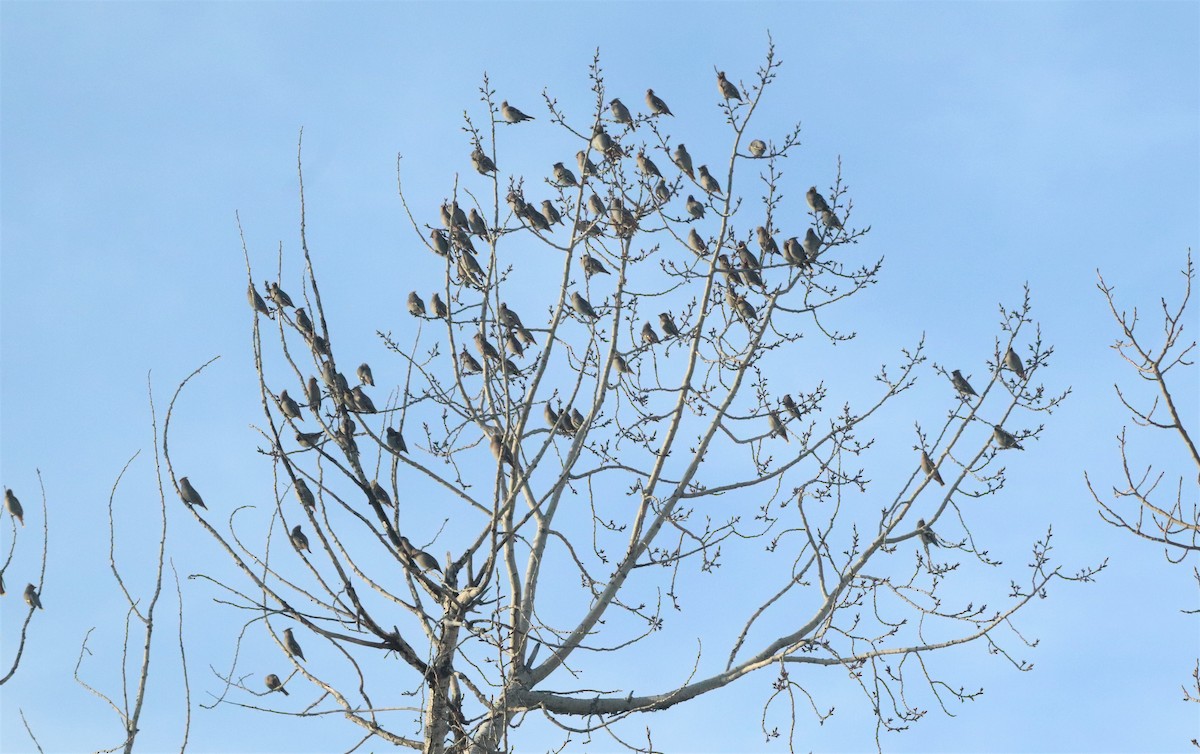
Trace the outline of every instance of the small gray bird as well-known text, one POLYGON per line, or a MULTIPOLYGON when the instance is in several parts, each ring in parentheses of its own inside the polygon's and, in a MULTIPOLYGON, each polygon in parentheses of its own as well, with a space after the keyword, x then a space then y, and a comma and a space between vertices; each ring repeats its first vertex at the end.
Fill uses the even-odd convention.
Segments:
POLYGON ((467 230, 461 227, 455 226, 450 233, 450 239, 453 246, 474 253, 475 248, 467 230))
POLYGON ((284 687, 279 677, 275 674, 267 674, 264 679, 265 684, 269 691, 268 693, 277 691, 285 695, 289 695, 289 693, 284 687))
POLYGON ((533 120, 532 116, 529 116, 517 108, 509 105, 506 101, 502 101, 500 109, 501 114, 504 120, 510 124, 514 124, 529 120, 533 120))
POLYGON ((180 498, 189 506, 198 506, 202 508, 206 508, 202 498, 190 482, 186 476, 179 478, 178 482, 180 498))
POLYGON ((290 628, 284 630, 284 647, 288 654, 293 657, 298 657, 301 661, 306 659, 299 644, 295 638, 292 629, 290 628))
POLYGON ((842 222, 838 218, 831 210, 826 209, 821 212, 821 220, 827 226, 839 230, 843 228, 842 222))
POLYGON ((576 177, 570 170, 566 168, 562 162, 558 162, 553 164, 553 173, 555 181, 561 186, 568 187, 573 187, 578 185, 576 177))
POLYGON ((521 214, 531 227, 539 231, 545 232, 550 230, 550 224, 548 218, 531 205, 527 204, 523 206, 523 210, 521 214))
POLYGON ((357 367, 356 374, 360 381, 360 384, 374 386, 375 384, 371 369, 368 364, 364 362, 357 367))
POLYGON ((11 516, 19 522, 23 527, 23 507, 11 489, 5 489, 5 505, 11 516))
POLYGON ((313 324, 303 308, 297 308, 295 311, 295 322, 298 329, 306 339, 311 340, 314 334, 313 324))
POLYGON ((603 201, 594 192, 588 200, 587 205, 588 210, 594 215, 598 217, 602 216, 607 213, 607 208, 603 201))
POLYGON ((749 143, 748 148, 751 155, 755 158, 760 158, 766 153, 766 143, 759 139, 755 139, 749 143))
POLYGON ((693 195, 688 195, 686 203, 686 209, 689 215, 694 219, 702 219, 705 214, 705 208, 703 204, 696 200, 693 195))
POLYGON ((477 172, 483 175, 497 172, 497 167, 493 160, 477 147, 471 154, 471 160, 477 172))
POLYGON ((1026 376, 1025 370, 1021 359, 1010 346, 1007 350, 1004 360, 1005 365, 1021 379, 1024 380, 1026 376))
POLYGON ((671 196, 672 196, 671 191, 664 180, 660 179, 657 183, 654 189, 654 194, 660 203, 664 203, 670 200, 671 196))
POLYGON ((669 108, 663 100, 654 93, 653 89, 647 89, 645 98, 652 115, 656 116, 661 115, 673 115, 669 108))
POLYGON ((426 308, 424 303, 416 291, 411 291, 407 299, 407 309, 410 314, 415 317, 422 318, 426 317, 426 308))
POLYGON ((571 305, 575 312, 582 317, 593 320, 599 319, 599 315, 595 312, 589 301, 577 292, 572 292, 571 299, 571 305))
POLYGON ((597 125, 594 128, 590 144, 592 148, 602 155, 607 156, 614 146, 614 142, 609 134, 604 130, 602 126, 597 125))
POLYGON ((400 536, 400 550, 406 556, 422 571, 426 571, 433 570, 441 572, 441 568, 434 557, 428 553, 413 546, 406 537, 400 536))
POLYGON ((802 245, 809 262, 815 261, 820 250, 821 242, 819 237, 811 227, 807 229, 802 245))
POLYGON ((776 254, 780 253, 777 243, 764 226, 758 226, 756 229, 757 240, 764 259, 769 254, 776 254))
POLYGON ((746 266, 739 270, 740 281, 747 286, 756 287, 761 289, 765 289, 765 283, 756 268, 746 266))
POLYGON ((249 302, 252 308, 261 313, 269 317, 272 315, 265 302, 251 283, 249 284, 247 293, 249 302))
POLYGON ((277 283, 271 281, 267 283, 268 297, 281 308, 290 307, 294 307, 294 303, 288 294, 282 290, 277 283))
POLYGON ((812 210, 819 213, 831 210, 825 199, 817 190, 815 186, 811 186, 806 193, 806 199, 808 204, 812 210))
POLYGON ((384 488, 379 484, 377 480, 373 480, 370 484, 370 491, 374 499, 382 505, 389 507, 395 507, 393 502, 390 496, 384 488))
POLYGON ((722 71, 717 73, 717 84, 720 92, 725 100, 735 99, 741 102, 742 98, 741 94, 736 86, 726 78, 725 73, 722 71))
MULTIPOLYGON (((464 250, 460 252, 456 265, 456 269, 459 277, 463 282, 476 288, 482 290, 486 287, 486 276, 474 255, 468 251, 464 250)), ((541 224, 542 229, 546 229, 545 220, 537 213, 533 211, 532 216, 537 217, 541 224)))
POLYGON ((993 435, 995 441, 999 449, 1014 449, 1023 450, 1023 448, 1018 442, 1016 438, 1005 430, 1000 425, 995 425, 993 435))
POLYGON ((927 477, 932 479, 942 486, 945 484, 938 469, 926 451, 921 450, 920 466, 922 471, 927 477))
POLYGON ((501 371, 507 376, 514 377, 519 376, 521 372, 519 367, 510 359, 505 359, 501 365, 501 371))
POLYGON ((475 208, 472 208, 468 217, 468 229, 473 233, 482 238, 488 238, 488 233, 487 226, 483 218, 475 208))
POLYGON ((577 432, 582 429, 585 423, 585 419, 581 413, 577 408, 572 408, 570 412, 571 422, 575 432, 577 432))
POLYGON ((522 358, 524 354, 524 347, 520 341, 516 336, 514 332, 510 331, 505 338, 505 350, 518 358, 522 358))
POLYGON ((368 395, 363 390, 362 386, 360 385, 353 388, 350 392, 350 402, 353 403, 353 409, 358 413, 376 413, 377 409, 368 395))
POLYGON ((756 270, 762 269, 760 261, 749 249, 744 242, 738 240, 737 245, 736 254, 740 264, 745 268, 756 270))
POLYGON ((733 269, 728 255, 724 254, 717 255, 717 262, 716 266, 717 270, 723 274, 727 282, 731 284, 736 284, 741 280, 733 269))
POLYGON ((746 299, 743 295, 739 294, 734 297, 734 307, 739 316, 748 324, 756 320, 757 313, 754 307, 746 299))
POLYGON ((514 460, 510 449, 506 446, 502 437, 499 433, 491 435, 489 443, 491 451, 494 456, 501 464, 514 465, 514 460))
POLYGON ((526 204, 521 194, 516 191, 509 191, 506 195, 506 202, 514 214, 519 217, 524 216, 526 204))
POLYGON ((312 339, 312 348, 314 353, 322 357, 329 358, 331 354, 328 342, 324 337, 317 336, 312 339))
POLYGON ((541 205, 542 209, 542 214, 549 226, 560 224, 564 224, 560 213, 550 200, 543 200, 541 205))
POLYGON ((654 345, 660 343, 659 337, 649 322, 645 322, 641 332, 641 338, 644 344, 649 345, 654 345))
POLYGON ((460 369, 465 374, 476 374, 483 371, 482 365, 466 350, 464 345, 458 357, 460 369))
POLYGON ((24 591, 24 600, 26 604, 35 609, 44 609, 38 593, 34 584, 29 583, 24 591))
POLYGON ((453 228, 468 229, 468 220, 466 215, 459 205, 456 200, 450 203, 450 210, 453 228))
POLYGON ((773 409, 768 408, 768 415, 769 423, 771 430, 771 436, 782 437, 786 442, 790 443, 790 439, 783 423, 777 412, 773 409))
POLYGON ((585 151, 581 150, 577 154, 577 161, 580 172, 584 177, 597 175, 598 171, 597 167, 588 157, 585 151))
POLYGON ((314 416, 319 412, 322 395, 319 384, 314 376, 310 376, 306 384, 305 391, 309 409, 313 412, 314 416))
POLYGON ((801 419, 802 415, 796 403, 790 394, 785 394, 782 399, 782 403, 785 408, 794 419, 799 420, 801 419))
POLYGON ((316 503, 314 495, 303 478, 297 477, 294 483, 294 488, 298 498, 303 506, 309 508, 315 508, 316 503))
POLYGON ((594 274, 611 274, 603 265, 600 261, 589 254, 585 252, 581 256, 579 261, 588 279, 594 274))
POLYGON ((609 103, 614 122, 624 125, 628 125, 636 128, 633 119, 629 110, 619 99, 614 98, 609 103))
POLYGON ((689 233, 687 239, 687 246, 698 255, 703 256, 709 252, 705 241, 697 232, 693 227, 689 233))
POLYGON ((431 294, 430 303, 433 313, 436 318, 444 319, 448 317, 449 313, 447 305, 442 300, 438 292, 435 292, 431 294))
POLYGON ((498 362, 501 360, 499 353, 493 344, 490 343, 482 333, 477 332, 473 338, 477 351, 486 359, 498 362))
POLYGON ((306 551, 312 553, 308 538, 301 529, 301 525, 297 524, 290 532, 290 540, 294 547, 299 552, 306 551))
POLYGON ((659 313, 660 326, 665 334, 669 337, 676 337, 680 335, 679 331, 673 320, 672 315, 668 312, 659 313))
POLYGON ((288 394, 287 390, 283 390, 279 397, 279 403, 281 411, 285 416, 294 420, 301 420, 302 418, 300 407, 288 394))
POLYGON ((672 154, 672 160, 677 167, 691 178, 694 178, 693 161, 684 144, 680 143, 672 154))
POLYGON ((444 199, 443 203, 441 204, 439 213, 443 225, 448 231, 454 227, 454 221, 452 212, 450 208, 449 201, 444 199))
POLYGON ((782 250, 782 255, 787 262, 796 266, 806 266, 808 262, 806 254, 803 247, 797 237, 792 237, 785 240, 782 250))
POLYGON ((385 440, 388 447, 396 453, 404 453, 409 451, 401 432, 391 427, 387 427, 385 431, 385 440))
POLYGON ((431 247, 436 254, 443 257, 448 257, 450 253, 450 245, 444 233, 441 229, 432 229, 430 235, 431 247))
POLYGON ((618 374, 629 373, 633 373, 623 356, 619 353, 614 353, 613 358, 613 365, 615 370, 618 374))
POLYGON ((938 546, 942 546, 942 542, 940 539, 927 524, 924 519, 918 519, 917 526, 918 534, 922 544, 928 547, 929 545, 938 546))
POLYGON ((516 337, 524 347, 528 347, 536 345, 536 341, 530 331, 523 326, 514 330, 516 337))
POLYGON ((976 396, 978 395, 965 378, 961 374, 960 370, 953 370, 951 374, 952 384, 955 389, 964 400, 971 396, 976 396))
POLYGON ((524 329, 524 326, 519 315, 508 307, 505 302, 501 302, 498 309, 497 318, 500 323, 508 327, 516 329, 524 329))
POLYGON ((644 150, 639 150, 636 160, 639 171, 648 178, 653 177, 662 178, 662 174, 653 161, 645 154, 644 150))
POLYGON ((700 175, 699 180, 699 184, 705 191, 711 195, 722 196, 719 184, 710 174, 706 165, 701 165, 698 169, 700 175))
POLYGON ((543 412, 544 418, 548 426, 553 429, 559 424, 559 416, 558 414, 551 405, 549 401, 547 401, 544 407, 543 412))
POLYGON ((319 431, 310 433, 296 432, 296 438, 297 442, 300 446, 308 448, 314 448, 318 446, 323 437, 323 433, 319 431))

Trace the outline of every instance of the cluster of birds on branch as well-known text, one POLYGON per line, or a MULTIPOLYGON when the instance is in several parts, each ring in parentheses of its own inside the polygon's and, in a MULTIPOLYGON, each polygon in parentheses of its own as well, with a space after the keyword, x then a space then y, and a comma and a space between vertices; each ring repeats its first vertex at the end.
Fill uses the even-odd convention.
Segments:
MULTIPOLYGON (((24 523, 24 510, 19 500, 11 488, 6 488, 4 495, 5 507, 12 518, 23 527, 24 523)), ((24 601, 31 609, 43 609, 39 591, 33 583, 28 583, 24 591, 24 601)), ((6 592, 2 571, 0 574, 0 596, 4 596, 6 592)))

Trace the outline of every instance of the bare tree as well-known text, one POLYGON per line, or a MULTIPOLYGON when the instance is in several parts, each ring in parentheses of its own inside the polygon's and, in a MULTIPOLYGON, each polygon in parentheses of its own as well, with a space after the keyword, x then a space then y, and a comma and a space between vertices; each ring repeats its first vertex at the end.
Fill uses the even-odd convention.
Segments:
MULTIPOLYGON (((1030 421, 1065 399, 1036 382, 1053 355, 1031 318, 1030 295, 1002 313, 992 361, 955 370, 937 365, 947 416, 916 422, 911 446, 879 448, 880 465, 912 469, 894 490, 877 492, 866 469, 870 422, 929 370, 923 339, 878 372, 876 395, 837 402, 837 362, 796 369, 816 339, 835 345, 855 338, 837 327, 837 313, 879 278, 883 260, 858 265, 849 252, 866 237, 838 165, 827 189, 807 188, 808 217, 785 199, 783 166, 799 145, 799 125, 775 139, 757 138, 750 123, 780 67, 773 46, 753 78, 719 75, 719 104, 731 141, 727 155, 692 154, 668 133, 669 93, 646 91, 646 113, 608 92, 597 56, 589 70, 594 107, 580 118, 545 93, 545 112, 502 99, 484 76, 482 121, 465 114, 463 160, 438 213, 414 210, 399 178, 399 195, 416 237, 443 269, 428 295, 414 289, 406 305, 417 321, 415 340, 379 332, 404 377, 396 387, 376 386, 374 370, 335 346, 305 230, 303 174, 300 181, 300 279, 295 302, 286 291, 282 247, 276 276, 260 292, 244 245, 263 413, 262 450, 275 472, 275 501, 266 510, 205 498, 201 475, 175 482, 182 500, 244 578, 245 585, 207 576, 247 617, 217 701, 299 716, 342 714, 370 737, 428 752, 491 752, 517 749, 509 734, 533 712, 561 727, 566 740, 603 731, 634 751, 654 748, 627 738, 622 719, 686 702, 759 671, 775 676, 762 727, 768 738, 803 705, 824 719, 807 668, 835 668, 859 685, 880 731, 902 729, 922 716, 919 687, 942 705, 979 694, 944 678, 929 654, 976 641, 1028 671, 1012 649, 1028 643, 1012 619, 1055 580, 1089 580, 1104 564, 1069 574, 1049 563, 1050 532, 1034 543, 1031 567, 1002 595, 971 588, 981 570, 999 567, 970 525, 977 500, 1002 492, 1006 461, 1037 442, 1044 425, 1030 421), (674 679, 629 678, 625 689, 589 689, 584 678, 617 654, 667 640, 705 647, 674 679), (732 558, 757 574, 735 594, 705 595, 699 581, 732 558), (568 136, 578 155, 538 152, 551 128, 568 136), (543 160, 543 179, 506 172, 518 154, 543 160), (762 189, 762 208, 744 206, 744 196, 762 189)), ((187 466, 166 450, 162 448, 171 480, 187 466)))
MULTIPOLYGON (((1104 521, 1163 547, 1165 559, 1176 565, 1200 550, 1200 453, 1172 394, 1179 376, 1195 365, 1193 352, 1198 342, 1183 340, 1185 316, 1195 272, 1190 250, 1183 270, 1184 292, 1178 306, 1170 305, 1165 297, 1159 300, 1161 311, 1160 333, 1149 336, 1137 330, 1139 315, 1136 307, 1131 312, 1118 308, 1113 291, 1097 269, 1098 285, 1121 332, 1112 346, 1146 384, 1150 382, 1152 397, 1127 397, 1128 391, 1114 384, 1116 394, 1137 427, 1170 432, 1179 442, 1174 446, 1181 451, 1177 474, 1162 467, 1175 461, 1157 457, 1157 464, 1138 461, 1124 426, 1117 437, 1122 479, 1102 496, 1085 472, 1085 479, 1104 521), (1190 483, 1189 461, 1197 473, 1196 487, 1190 483)), ((1191 687, 1184 686, 1184 699, 1200 703, 1200 659, 1192 673, 1191 687)), ((1200 569, 1193 565, 1193 575, 1200 585, 1200 569)), ((1194 389, 1196 379, 1181 378, 1194 389)))

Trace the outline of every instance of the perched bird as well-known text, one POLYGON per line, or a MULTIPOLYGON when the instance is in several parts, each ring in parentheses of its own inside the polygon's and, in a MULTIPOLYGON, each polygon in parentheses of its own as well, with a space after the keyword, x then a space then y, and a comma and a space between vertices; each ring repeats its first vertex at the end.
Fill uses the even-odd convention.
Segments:
POLYGON ((639 171, 648 178, 652 176, 662 178, 662 174, 653 161, 645 154, 644 150, 638 152, 636 160, 639 171))
POLYGON ((327 339, 317 336, 312 339, 312 348, 315 354, 328 358, 331 354, 327 339))
POLYGON ((618 235, 623 237, 632 234, 637 228, 637 220, 633 213, 624 207, 621 197, 617 196, 612 198, 612 202, 609 209, 610 219, 618 235))
POLYGON ((34 584, 29 583, 24 591, 24 600, 31 608, 38 609, 44 609, 38 593, 34 584))
POLYGON ((800 266, 806 266, 808 263, 806 252, 797 237, 792 237, 785 240, 782 250, 782 255, 786 261, 793 265, 800 266))
POLYGON ((790 439, 783 423, 777 412, 773 409, 768 408, 768 418, 772 436, 781 437, 790 443, 790 439))
POLYGON ((597 194, 593 193, 588 200, 587 205, 588 210, 598 217, 606 214, 607 208, 603 201, 599 198, 597 194))
POLYGON ((395 507, 393 502, 386 490, 379 484, 377 480, 373 480, 370 484, 370 491, 373 498, 382 505, 389 507, 395 507))
POLYGON ((556 428, 559 422, 559 416, 558 414, 551 405, 549 401, 547 401, 544 407, 543 413, 547 425, 552 429, 556 428))
POLYGON ((483 218, 475 208, 472 208, 468 217, 468 227, 469 231, 482 238, 486 238, 488 234, 487 226, 483 218))
POLYGON ((764 259, 769 254, 775 254, 780 253, 777 243, 764 226, 758 226, 756 229, 757 240, 764 259))
POLYGON ((303 447, 310 448, 316 448, 323 436, 323 432, 317 431, 318 432, 307 433, 297 432, 296 437, 297 443, 303 447))
MULTIPOLYGON (((468 251, 462 249, 456 263, 456 268, 460 280, 481 290, 485 287, 486 276, 474 255, 468 251)), ((542 222, 542 229, 546 229, 545 221, 534 211, 533 216, 537 217, 542 222)))
POLYGON ((594 127, 592 139, 590 141, 591 147, 602 155, 607 156, 614 146, 614 143, 610 135, 602 127, 598 125, 594 127))
POLYGON ((282 290, 278 284, 272 281, 267 282, 268 297, 281 308, 290 307, 294 307, 294 303, 288 294, 282 290))
POLYGON ((699 180, 700 185, 708 194, 720 196, 722 195, 719 184, 709 173, 706 165, 701 165, 698 170, 700 175, 699 180))
POLYGON ((741 102, 742 98, 741 94, 736 86, 726 78, 725 73, 722 71, 717 73, 717 84, 720 92, 725 100, 735 99, 741 102))
POLYGON ((455 226, 450 232, 450 239, 453 246, 474 253, 475 248, 468 232, 462 227, 455 226))
POLYGON ((523 329, 524 326, 519 315, 508 307, 505 302, 501 302, 498 309, 497 318, 500 323, 508 327, 516 329, 523 329))
POLYGON ((739 283, 740 279, 732 267, 728 255, 724 254, 717 255, 716 269, 722 273, 728 283, 733 284, 739 283))
POLYGON ((1005 365, 1021 379, 1024 380, 1026 376, 1025 370, 1021 359, 1010 346, 1007 350, 1004 360, 1005 365))
POLYGON ((765 289, 765 284, 758 270, 749 266, 744 266, 739 271, 739 276, 742 283, 748 286, 765 289))
POLYGON ((806 199, 808 204, 812 210, 819 213, 831 210, 825 199, 817 190, 815 186, 811 186, 806 193, 806 199))
POLYGON ((571 305, 575 312, 582 317, 593 320, 598 319, 599 315, 594 310, 590 303, 581 295, 577 292, 572 292, 571 299, 571 305))
POLYGON ((471 154, 471 160, 475 168, 480 174, 484 175, 497 172, 497 167, 493 160, 477 147, 471 154))
POLYGON ((311 339, 314 335, 314 328, 312 322, 303 308, 297 308, 295 311, 295 321, 297 328, 306 339, 311 339))
POLYGON ((179 478, 178 482, 180 497, 188 506, 198 506, 202 508, 206 508, 202 498, 190 482, 186 476, 179 478))
POLYGON ((703 204, 696 200, 693 195, 688 195, 686 203, 686 209, 689 215, 694 219, 702 219, 705 214, 705 208, 703 204))
POLYGON ((630 112, 626 106, 618 99, 614 98, 609 103, 610 109, 612 113, 614 122, 625 125, 636 127, 630 112))
POLYGON ((920 466, 922 471, 927 477, 932 479, 942 486, 945 484, 938 469, 926 451, 921 450, 920 466))
POLYGON ((447 318, 449 314, 447 305, 442 300, 438 292, 433 292, 429 302, 435 317, 443 319, 447 318))
POLYGON ((506 101, 502 101, 500 111, 503 118, 508 123, 513 124, 528 120, 534 119, 515 107, 510 106, 506 101))
POLYGON ((794 417, 797 421, 801 419, 802 415, 796 403, 790 394, 785 394, 782 399, 782 404, 792 417, 794 417))
POLYGON ((5 505, 11 516, 19 522, 23 527, 23 507, 11 489, 5 489, 5 505))
POLYGON ((375 385, 371 369, 368 364, 364 362, 357 367, 356 374, 360 381, 360 384, 373 386, 375 385))
POLYGON ((737 294, 734 298, 733 305, 739 316, 748 324, 756 320, 757 313, 754 307, 746 299, 743 295, 737 294))
POLYGON ((683 143, 680 143, 672 154, 672 160, 677 167, 691 178, 694 178, 693 162, 691 157, 683 143))
POLYGON ((283 390, 279 397, 279 403, 282 413, 289 418, 296 420, 302 420, 301 412, 298 405, 288 394, 287 390, 283 390))
POLYGON ((284 648, 290 656, 297 657, 302 660, 306 659, 299 644, 295 638, 292 629, 289 628, 284 630, 284 648))
POLYGON ((603 265, 600 261, 589 254, 585 252, 581 256, 579 261, 588 279, 594 274, 611 274, 603 265))
POLYGON ((664 180, 660 179, 657 183, 654 189, 654 194, 660 203, 664 203, 670 200, 672 195, 670 189, 664 180))
POLYGON ((761 139, 754 139, 749 143, 748 148, 751 155, 756 158, 760 158, 766 153, 766 145, 761 139))
POLYGON ((316 416, 320 409, 322 395, 319 384, 314 376, 310 376, 305 389, 309 409, 316 416))
POLYGON ((514 459, 511 451, 505 444, 501 435, 498 433, 490 435, 490 448, 493 455, 501 464, 514 465, 514 459))
POLYGON ((620 353, 614 353, 613 358, 613 365, 615 370, 618 374, 627 373, 631 373, 632 371, 624 358, 620 353))
POLYGON ((649 322, 645 322, 641 332, 641 338, 644 344, 649 345, 654 345, 660 343, 660 339, 649 322))
POLYGON ((749 249, 744 242, 738 240, 737 244, 736 253, 740 264, 745 268, 756 270, 762 269, 760 261, 749 249))
POLYGON ((976 396, 978 395, 965 378, 961 374, 960 370, 953 370, 951 374, 952 384, 955 389, 964 400, 971 396, 976 396))
POLYGON ((484 371, 481 365, 466 349, 464 345, 458 359, 461 371, 465 374, 476 374, 484 371))
POLYGON ((468 228, 468 220, 466 215, 456 201, 450 202, 450 212, 452 220, 452 227, 464 229, 468 228))
POLYGON ((571 422, 575 432, 577 432, 582 429, 585 423, 585 419, 581 413, 577 408, 572 408, 570 412, 571 422))
POLYGON ((479 353, 487 359, 498 362, 502 359, 494 345, 490 343, 482 333, 477 332, 473 337, 476 348, 479 353))
POLYGON ((410 314, 415 317, 422 318, 426 317, 426 308, 424 303, 416 291, 412 291, 408 296, 407 303, 407 309, 410 314))
POLYGON ((558 162, 553 164, 553 173, 555 180, 560 186, 573 187, 578 185, 576 177, 570 170, 566 168, 562 162, 558 162))
POLYGON ((542 205, 542 214, 549 226, 557 224, 564 224, 561 215, 550 200, 543 200, 542 205))
POLYGON ((809 262, 815 261, 820 250, 821 241, 819 237, 811 227, 807 229, 802 245, 809 262))
POLYGON ((584 150, 580 150, 577 154, 577 161, 580 172, 584 177, 597 175, 598 171, 597 167, 588 157, 584 150))
POLYGON ((443 231, 435 228, 430 232, 431 247, 436 254, 443 257, 448 257, 450 253, 450 245, 443 231))
POLYGON ((839 230, 843 228, 842 222, 838 218, 831 210, 826 209, 821 212, 821 219, 824 224, 835 229, 839 230))
POLYGON ((441 204, 439 214, 444 227, 448 230, 452 229, 454 226, 454 220, 449 201, 444 199, 443 203, 441 204))
POLYGON ((284 687, 279 677, 275 674, 267 674, 264 679, 265 684, 270 693, 277 691, 285 695, 289 695, 289 693, 284 687))
POLYGON ((261 313, 269 317, 272 315, 265 302, 251 283, 249 284, 247 293, 249 302, 252 308, 261 313))
POLYGON ((365 394, 361 385, 355 387, 349 392, 350 398, 350 402, 353 403, 353 409, 359 413, 376 413, 377 409, 368 395, 365 394))
POLYGON ((669 108, 663 100, 656 95, 652 89, 647 89, 645 98, 652 115, 656 116, 661 115, 673 115, 669 108))
POLYGON ((505 337, 505 350, 510 353, 519 358, 522 358, 524 354, 524 347, 521 342, 511 330, 505 337))
POLYGON ((309 508, 315 508, 316 503, 314 495, 303 478, 297 477, 294 482, 294 488, 298 498, 303 506, 309 508))
POLYGON ((514 332, 521 345, 525 347, 536 345, 536 341, 530 331, 523 326, 519 328, 516 328, 514 332))
POLYGON ((532 205, 524 204, 521 209, 520 216, 524 218, 535 230, 544 232, 550 230, 550 224, 545 216, 536 209, 532 205))
POLYGON ((294 547, 298 552, 305 551, 312 552, 308 538, 301 529, 301 525, 297 524, 291 531, 290 536, 290 540, 294 547))
POLYGON ((702 256, 708 254, 708 249, 706 243, 693 227, 690 231, 687 238, 687 246, 691 249, 698 255, 702 256))
POLYGON ((927 524, 924 519, 918 519, 917 526, 918 534, 922 543, 927 547, 930 545, 937 546, 943 546, 940 539, 927 524))
POLYGON ((998 425, 994 425, 994 429, 993 436, 999 449, 1014 449, 1023 450, 1023 448, 1018 442, 1016 438, 998 425))
POLYGON ((518 376, 521 372, 519 367, 510 359, 505 359, 501 364, 501 371, 508 376, 518 376))
POLYGON ((408 452, 408 448, 400 431, 388 426, 385 431, 385 440, 388 447, 396 453, 408 452))
POLYGON ((659 314, 660 327, 668 337, 676 337, 680 335, 679 331, 673 320, 672 315, 668 312, 664 312, 659 314))
POLYGON ((422 571, 427 571, 432 570, 441 572, 441 569, 436 559, 430 554, 411 545, 408 539, 402 536, 400 539, 400 550, 422 571))

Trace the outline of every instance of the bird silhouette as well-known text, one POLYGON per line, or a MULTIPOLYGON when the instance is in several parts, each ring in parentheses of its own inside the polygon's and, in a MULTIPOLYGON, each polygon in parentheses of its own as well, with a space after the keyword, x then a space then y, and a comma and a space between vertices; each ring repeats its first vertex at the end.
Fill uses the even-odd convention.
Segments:
POLYGON ((410 314, 415 317, 422 318, 426 317, 426 308, 424 303, 416 291, 412 291, 408 296, 407 301, 407 309, 410 314))
POLYGON ((471 154, 471 160, 477 172, 483 175, 497 172, 497 167, 493 160, 477 147, 471 154))
POLYGON ((276 691, 285 695, 289 695, 289 693, 284 687, 279 677, 275 674, 267 674, 264 679, 265 684, 268 689, 268 693, 276 691))
POLYGON ((960 370, 953 370, 951 374, 952 384, 955 389, 964 400, 971 396, 976 396, 978 395, 965 378, 961 374, 960 370))
POLYGON ((1027 376, 1021 359, 1010 346, 1007 350, 1004 361, 1005 365, 1021 379, 1024 380, 1027 376))
POLYGON ((664 312, 659 314, 660 326, 665 334, 670 337, 675 337, 679 336, 680 332, 675 324, 671 315, 669 312, 664 312))
POLYGON ((722 196, 719 184, 710 174, 706 165, 701 165, 698 170, 700 175, 699 180, 699 184, 705 191, 711 195, 722 196))
POLYGON ((653 161, 645 154, 644 150, 638 152, 636 160, 639 171, 648 178, 653 177, 662 178, 662 174, 653 161))
POLYGON ((290 540, 292 544, 297 551, 303 551, 312 552, 308 538, 301 529, 301 525, 297 524, 291 531, 290 536, 290 540))
POLYGON ((356 374, 360 381, 360 384, 374 386, 375 384, 370 366, 364 362, 357 367, 356 374))
POLYGON ((742 98, 741 94, 736 86, 726 78, 725 73, 722 71, 717 73, 717 84, 722 97, 726 100, 735 99, 741 102, 742 98))
POLYGON ((467 351, 464 345, 459 355, 459 364, 460 368, 464 374, 476 374, 482 372, 482 365, 471 355, 467 351))
POLYGON ((268 317, 272 316, 270 310, 263 299, 252 284, 249 284, 247 293, 249 302, 252 308, 268 317))
POLYGON ((24 600, 27 605, 34 609, 44 609, 38 592, 34 584, 29 583, 24 590, 24 600))
POLYGON ((315 508, 316 501, 312 492, 303 478, 297 477, 294 481, 294 488, 298 498, 303 506, 309 508, 315 508))
POLYGON ((694 219, 702 219, 705 214, 705 209, 704 205, 696 200, 693 195, 688 195, 686 203, 686 209, 689 215, 694 219))
POLYGON ((993 436, 999 449, 1013 449, 1024 450, 1015 437, 998 425, 994 426, 993 436))
POLYGON ((444 319, 448 317, 449 313, 447 305, 442 300, 438 292, 433 292, 430 298, 430 303, 433 313, 436 318, 444 319))
POLYGON ((19 523, 23 526, 23 507, 16 496, 11 489, 5 489, 5 505, 11 516, 19 523))
POLYGON ((385 440, 388 447, 396 453, 405 453, 409 451, 401 432, 391 427, 387 427, 385 431, 385 440))
POLYGON ((654 345, 659 343, 660 339, 649 322, 645 322, 641 332, 641 340, 647 345, 654 345))
POLYGON ((206 508, 202 498, 190 482, 186 476, 179 478, 178 482, 180 495, 184 503, 190 506, 198 506, 202 508, 206 508))
POLYGON ((302 420, 300 408, 296 402, 289 396, 287 390, 283 390, 279 397, 279 403, 280 409, 285 416, 294 420, 302 420))
POLYGON ((932 479, 940 485, 944 486, 944 482, 939 470, 926 451, 921 450, 920 466, 922 471, 927 477, 932 479))
POLYGON ((594 274, 611 274, 598 259, 585 252, 581 256, 579 261, 588 279, 594 274))
POLYGON ((285 649, 290 656, 297 657, 301 660, 306 659, 300 646, 293 634, 293 630, 289 628, 283 631, 285 649))

